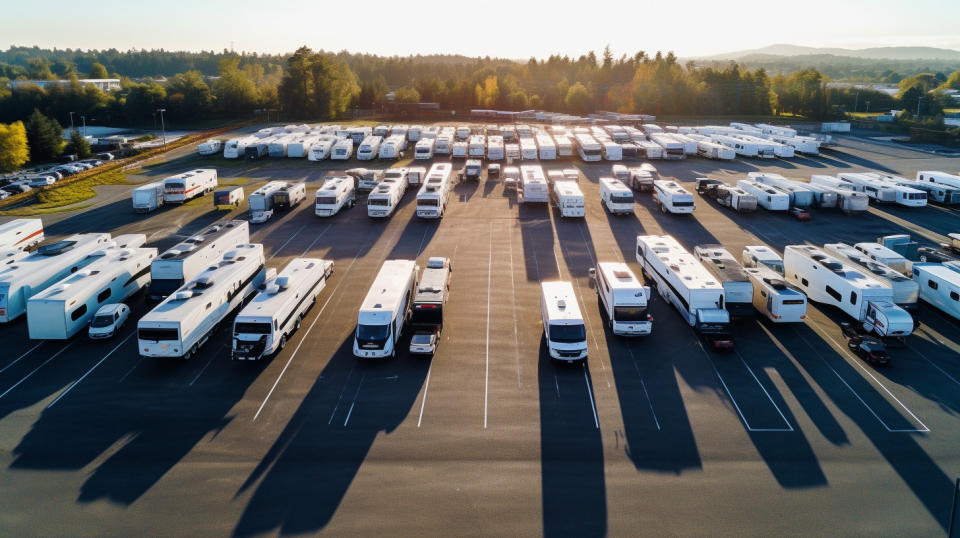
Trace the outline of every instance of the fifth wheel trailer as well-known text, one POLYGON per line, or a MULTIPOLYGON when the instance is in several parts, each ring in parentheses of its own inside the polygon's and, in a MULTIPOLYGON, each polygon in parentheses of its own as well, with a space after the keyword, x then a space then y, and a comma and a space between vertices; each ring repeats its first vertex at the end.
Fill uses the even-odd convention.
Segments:
POLYGON ((724 290, 725 309, 729 312, 731 317, 751 317, 755 314, 752 306, 753 288, 750 279, 738 261, 723 246, 716 244, 695 246, 694 255, 701 263, 721 284, 724 290))
POLYGON ((146 213, 154 210, 164 205, 164 182, 154 182, 148 184, 139 186, 131 191, 131 198, 134 211, 138 213, 146 213))

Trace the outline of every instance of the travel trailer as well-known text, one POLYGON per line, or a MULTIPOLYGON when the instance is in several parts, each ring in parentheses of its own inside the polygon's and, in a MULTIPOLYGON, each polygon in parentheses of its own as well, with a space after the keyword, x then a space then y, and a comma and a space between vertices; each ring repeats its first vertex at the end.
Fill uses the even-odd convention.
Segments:
POLYGON ((198 274, 206 267, 221 258, 224 253, 238 245, 249 243, 249 224, 242 220, 230 220, 213 224, 162 253, 150 265, 151 278, 148 298, 153 301, 159 301, 171 294, 178 288, 198 274))
POLYGON ((355 204, 356 196, 354 183, 354 179, 348 176, 335 176, 326 179, 320 188, 316 191, 315 200, 315 216, 326 217, 335 215, 344 207, 353 207, 355 204))
POLYGON ((197 169, 163 179, 164 191, 164 203, 183 203, 195 197, 204 195, 213 191, 217 186, 217 171, 213 169, 197 169))
POLYGON ((789 194, 772 186, 750 180, 738 180, 737 186, 746 192, 755 196, 759 205, 764 208, 771 211, 787 211, 790 207, 790 198, 789 194))
POLYGON ((448 163, 434 163, 427 174, 426 178, 417 195, 416 215, 421 218, 442 218, 447 204, 452 187, 452 165, 448 163))
POLYGON ((660 208, 662 213, 681 214, 689 214, 694 212, 695 206, 693 195, 673 180, 654 180, 654 200, 660 208))
POLYGON ((806 296, 798 290, 792 287, 784 280, 782 275, 764 266, 744 269, 753 286, 753 305, 756 310, 764 315, 774 323, 801 323, 805 321, 807 305, 806 296))
POLYGON ((45 237, 42 220, 38 218, 26 218, 24 219, 17 219, 1 224, 0 225, 0 249, 5 250, 9 249, 18 250, 29 250, 43 241, 45 237))
POLYGON ((612 214, 633 214, 635 201, 633 191, 618 179, 606 177, 599 178, 600 190, 600 196, 605 208, 612 214))
POLYGON ((695 246, 694 255, 701 263, 721 284, 724 290, 725 306, 731 317, 752 317, 755 313, 752 305, 753 297, 753 289, 750 279, 740 264, 723 246, 716 244, 695 246))

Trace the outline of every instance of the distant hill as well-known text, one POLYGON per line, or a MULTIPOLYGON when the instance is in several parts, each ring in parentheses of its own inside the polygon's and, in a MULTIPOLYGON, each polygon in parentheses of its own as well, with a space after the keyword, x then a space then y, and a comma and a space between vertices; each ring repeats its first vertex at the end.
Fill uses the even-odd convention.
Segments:
POLYGON ((700 59, 717 61, 730 60, 747 60, 774 59, 778 57, 817 56, 828 55, 842 57, 878 60, 882 59, 895 60, 937 60, 960 61, 960 51, 933 47, 880 47, 860 49, 807 47, 788 44, 776 44, 761 48, 739 51, 704 57, 700 59))

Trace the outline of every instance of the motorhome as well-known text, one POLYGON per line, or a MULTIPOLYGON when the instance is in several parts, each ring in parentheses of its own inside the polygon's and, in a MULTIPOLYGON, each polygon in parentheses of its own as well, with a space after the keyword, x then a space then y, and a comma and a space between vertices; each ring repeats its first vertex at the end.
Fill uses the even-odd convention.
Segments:
POLYGON ((621 161, 623 158, 622 148, 620 144, 612 141, 606 141, 602 143, 602 151, 604 160, 611 161, 621 161))
POLYGON ((207 156, 214 155, 220 153, 223 147, 222 141, 217 139, 210 139, 198 145, 198 154, 202 156, 207 156))
POLYGON ((492 135, 487 137, 487 154, 486 156, 488 160, 495 161, 503 160, 505 157, 505 150, 503 137, 499 135, 492 135))
POLYGON ((391 126, 390 130, 389 137, 397 137, 398 141, 398 145, 401 149, 405 149, 407 145, 408 139, 408 134, 409 126, 405 124, 396 124, 391 126), (403 138, 402 142, 398 139, 403 138))
POLYGON ((251 221, 258 223, 266 222, 272 217, 274 209, 274 193, 286 187, 288 183, 284 181, 271 181, 255 190, 249 197, 248 204, 251 215, 251 221))
POLYGON ((286 157, 288 154, 288 150, 289 144, 300 138, 300 133, 296 134, 290 134, 276 137, 271 140, 268 145, 268 155, 271 157, 286 157))
POLYGON ((468 146, 467 142, 458 141, 453 143, 451 153, 451 158, 466 158, 468 151, 468 146))
POLYGON ((240 308, 265 280, 265 263, 262 244, 242 244, 235 245, 140 319, 137 326, 139 355, 146 357, 189 359, 194 356, 215 330, 231 313, 240 308))
POLYGON ((787 211, 790 207, 790 197, 787 193, 769 185, 750 180, 738 180, 737 186, 746 192, 755 196, 759 205, 764 208, 771 211, 787 211))
POLYGON ((130 198, 133 202, 133 210, 138 213, 148 213, 163 205, 163 196, 164 190, 162 181, 158 181, 153 183, 149 183, 140 186, 130 191, 130 198))
POLYGON ((955 205, 960 204, 960 188, 951 187, 936 183, 929 182, 927 183, 913 182, 908 185, 912 188, 924 191, 927 195, 928 201, 935 202, 946 205, 955 205))
POLYGON ((719 205, 728 207, 739 212, 750 211, 754 211, 757 206, 757 197, 745 191, 741 188, 737 186, 731 186, 721 181, 708 178, 697 178, 696 183, 696 189, 698 193, 705 197, 715 199, 719 205))
POLYGON ((709 136, 711 141, 725 146, 733 150, 738 156, 755 158, 760 156, 760 151, 758 145, 731 136, 720 134, 713 134, 709 136))
POLYGON ((638 167, 630 168, 630 179, 628 186, 637 191, 653 191, 653 182, 660 178, 659 172, 651 163, 644 163, 638 167))
POLYGON ((821 175, 812 175, 809 185, 813 187, 825 188, 833 191, 837 194, 838 206, 845 212, 860 212, 869 210, 869 197, 865 194, 856 190, 855 186, 839 179, 833 176, 821 175))
POLYGON ((557 147, 552 137, 546 133, 541 133, 536 135, 535 139, 538 149, 538 158, 541 160, 557 160, 557 147))
POLYGON ((878 242, 861 242, 854 244, 854 247, 874 261, 884 264, 898 272, 905 275, 909 275, 910 273, 908 260, 902 255, 878 242))
POLYGON ((565 281, 541 282, 541 311, 544 336, 549 355, 552 359, 570 362, 585 360, 588 355, 588 345, 585 324, 576 297, 572 283, 565 281))
POLYGON ((410 186, 419 185, 423 182, 423 180, 427 173, 427 168, 420 166, 406 168, 408 174, 406 174, 408 183, 410 186))
POLYGON ((792 287, 784 280, 782 275, 764 266, 743 269, 753 285, 753 293, 752 300, 754 308, 775 323, 801 323, 805 321, 807 305, 806 295, 792 287))
POLYGON ((213 191, 217 186, 217 169, 197 169, 163 179, 164 191, 164 203, 183 203, 195 197, 204 195, 213 191))
POLYGON ((321 135, 311 146, 307 157, 309 161, 320 161, 331 158, 332 151, 337 139, 328 135, 321 135))
POLYGON ((348 176, 335 176, 325 180, 321 187, 316 191, 315 200, 315 216, 326 217, 335 215, 344 207, 351 207, 355 204, 356 196, 354 183, 354 179, 348 176))
POLYGON ((741 141, 745 144, 749 144, 755 146, 757 150, 757 157, 767 159, 771 159, 782 155, 792 157, 794 153, 792 149, 777 143, 764 139, 753 136, 742 134, 731 134, 730 136, 741 141), (788 151, 789 155, 785 155, 784 151, 788 151))
POLYGON ((754 316, 753 301, 753 289, 751 281, 741 265, 724 247, 718 244, 694 246, 694 255, 701 263, 721 284, 724 290, 725 306, 731 317, 750 317, 754 316))
POLYGON ((421 139, 421 134, 424 129, 424 127, 420 125, 412 125, 407 128, 407 138, 409 142, 418 143, 421 139))
POLYGON ((662 213, 681 214, 686 214, 693 213, 695 209, 695 205, 693 195, 685 189, 678 182, 671 180, 654 180, 654 201, 659 206, 662 213))
POLYGON ((731 348, 734 343, 729 335, 730 316, 725 307, 724 289, 721 284, 688 252, 672 236, 660 235, 638 235, 636 257, 644 272, 656 285, 659 295, 675 307, 687 323, 707 339, 711 346, 718 349, 731 348))
POLYGON ((769 247, 760 245, 747 245, 742 252, 741 260, 744 267, 749 268, 765 267, 773 271, 782 276, 784 273, 783 260, 779 254, 778 254, 769 247))
POLYGON ((684 144, 676 139, 668 133, 654 133, 649 135, 651 141, 657 144, 663 148, 664 158, 671 160, 679 160, 685 158, 684 144))
POLYGON ((893 302, 908 311, 916 310, 919 291, 917 283, 901 273, 880 262, 875 261, 869 258, 863 253, 852 246, 842 243, 828 243, 823 246, 824 252, 854 266, 864 272, 865 275, 878 281, 892 288, 893 292, 893 302))
POLYGON ((705 158, 721 160, 733 160, 736 156, 736 152, 729 147, 719 143, 711 141, 708 137, 701 135, 688 135, 688 137, 696 142, 697 148, 697 154, 705 158))
POLYGON ((138 234, 115 239, 128 245, 124 247, 109 247, 89 254, 96 259, 79 270, 31 297, 27 303, 27 321, 29 338, 47 340, 65 340, 86 329, 91 319, 103 304, 122 302, 147 286, 150 280, 150 263, 157 255, 157 248, 140 248, 146 241, 146 235, 138 234))
POLYGON ((598 162, 602 160, 603 154, 603 147, 598 143, 594 137, 588 134, 578 134, 574 137, 578 155, 583 162, 598 162))
POLYGON ((14 249, 15 250, 28 250, 37 245, 45 239, 42 220, 38 218, 28 218, 26 219, 17 219, 1 224, 0 225, 0 250, 14 249))
POLYGON ((914 328, 914 321, 910 314, 894 303, 892 288, 863 274, 852 266, 826 254, 819 248, 807 245, 787 245, 784 252, 784 267, 786 280, 805 293, 810 300, 837 307, 862 324, 865 330, 883 337, 899 338, 911 334, 914 328))
POLYGON ((223 157, 229 159, 236 159, 245 156, 245 149, 247 145, 257 142, 258 138, 254 136, 248 136, 232 139, 227 141, 223 148, 223 157))
POLYGON ((430 257, 417 285, 411 309, 409 322, 412 327, 429 328, 442 328, 444 319, 444 307, 449 297, 452 268, 446 258, 440 257, 430 257))
POLYGON ((384 170, 376 170, 361 168, 351 169, 346 171, 346 174, 356 179, 356 189, 359 191, 372 191, 380 182, 383 178, 384 174, 384 170))
POLYGON ((627 184, 630 180, 630 169, 624 165, 620 164, 614 164, 611 168, 611 175, 616 179, 627 184))
POLYGON ((598 262, 593 272, 597 294, 606 319, 613 334, 623 336, 638 336, 649 335, 652 331, 653 317, 648 311, 651 289, 647 286, 643 286, 627 265, 620 262, 598 262))
POLYGON ((409 313, 418 281, 419 268, 413 260, 387 260, 383 264, 360 307, 353 345, 353 354, 360 358, 372 358, 395 357, 399 340, 409 313))
POLYGON ((520 160, 522 155, 519 143, 505 143, 505 155, 508 160, 520 160))
POLYGON ((362 140, 357 150, 356 155, 357 160, 372 160, 378 157, 383 139, 378 136, 369 135, 362 140))
POLYGON ((556 152, 557 158, 571 158, 574 154, 574 144, 570 137, 565 135, 556 135, 553 137, 556 147, 556 152))
POLYGON ((912 277, 919 285, 919 296, 924 301, 956 319, 960 320, 960 271, 942 264, 926 263, 912 263, 912 277))
POLYGON ((233 323, 232 358, 238 360, 256 360, 271 356, 284 349, 291 334, 300 328, 303 319, 314 304, 333 270, 334 262, 315 258, 294 258, 277 274, 266 278, 258 293, 236 316, 233 323))
POLYGON ((278 211, 287 211, 297 206, 306 199, 306 184, 303 182, 290 182, 273 193, 273 207, 278 211))
POLYGON ((406 138, 399 135, 391 135, 380 145, 378 155, 379 159, 384 159, 397 160, 403 158, 403 149, 406 142, 406 138))
POLYGON ((455 136, 456 140, 461 141, 466 141, 470 137, 471 131, 470 126, 461 125, 456 128, 455 132, 455 136))
POLYGON ((600 196, 605 208, 612 214, 634 214, 634 196, 633 191, 618 179, 607 177, 602 177, 599 179, 600 189, 600 196))
POLYGON ((330 160, 349 160, 353 153, 353 141, 348 138, 343 139, 338 139, 333 146, 330 155, 330 160))
POLYGON ((451 192, 453 175, 451 163, 435 163, 431 167, 422 186, 417 195, 416 215, 421 218, 442 218, 451 192))
POLYGON ((215 208, 222 210, 231 210, 237 208, 245 198, 243 187, 239 186, 232 186, 219 189, 214 192, 213 198, 215 208))
POLYGON ((752 180, 764 184, 772 186, 788 194, 790 205, 796 207, 808 208, 813 205, 815 198, 813 191, 803 184, 788 179, 780 174, 761 172, 749 172, 748 177, 752 180))
POLYGON ((347 129, 347 136, 353 141, 354 145, 360 145, 365 138, 373 135, 373 129, 368 126, 359 126, 357 127, 352 127, 347 129))
POLYGON ((449 155, 451 151, 452 140, 450 136, 442 133, 437 136, 433 151, 437 155, 449 155))
POLYGON ((367 199, 367 213, 369 217, 378 218, 389 217, 399 204, 405 192, 407 184, 405 180, 388 181, 385 179, 379 185, 370 192, 367 199))
POLYGON ((468 157, 473 158, 483 158, 486 154, 486 136, 479 134, 471 135, 468 142, 468 157))
POLYGON ((559 209, 561 217, 585 217, 585 207, 584 196, 577 183, 568 181, 557 181, 553 183, 552 196, 552 203, 559 209))
POLYGON ((642 152, 646 158, 652 160, 665 158, 665 153, 663 148, 655 142, 643 139, 645 140, 638 140, 634 142, 642 152))
POLYGON ((147 298, 153 301, 160 301, 198 274, 206 267, 222 257, 224 253, 238 245, 249 243, 249 223, 241 220, 229 220, 211 225, 159 255, 151 264, 151 280, 147 298))
POLYGON ((414 160, 428 160, 433 158, 434 150, 435 140, 431 138, 424 138, 416 142, 414 153, 414 160))
POLYGON ((549 203, 549 191, 547 181, 543 169, 540 165, 531 165, 520 165, 521 178, 519 195, 521 203, 549 203))
POLYGON ((520 145, 521 160, 536 160, 538 156, 538 150, 535 139, 531 137, 522 137, 519 139, 520 145))
POLYGON ((99 233, 71 235, 63 240, 40 247, 25 257, 13 256, 14 262, 0 265, 0 323, 5 323, 15 320, 26 312, 27 302, 34 295, 41 292, 62 279, 84 268, 98 258, 90 255, 113 244, 109 234, 99 233))
POLYGON ((786 136, 774 134, 768 134, 763 136, 777 143, 789 146, 793 149, 795 153, 801 153, 807 155, 819 155, 820 143, 817 139, 810 137, 786 136))

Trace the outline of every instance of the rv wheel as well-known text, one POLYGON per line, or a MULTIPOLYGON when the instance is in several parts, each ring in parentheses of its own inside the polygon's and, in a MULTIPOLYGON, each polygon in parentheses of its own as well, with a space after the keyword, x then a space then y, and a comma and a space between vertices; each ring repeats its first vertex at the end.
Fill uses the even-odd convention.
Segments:
POLYGON ((667 210, 665 206, 661 203, 660 206, 661 213, 667 214, 667 210))
POLYGON ((302 315, 301 315, 297 317, 297 318, 294 325, 294 329, 295 331, 300 329, 302 321, 302 315))
POLYGON ((287 337, 285 333, 281 338, 279 345, 278 350, 282 350, 285 348, 287 341, 287 337))

